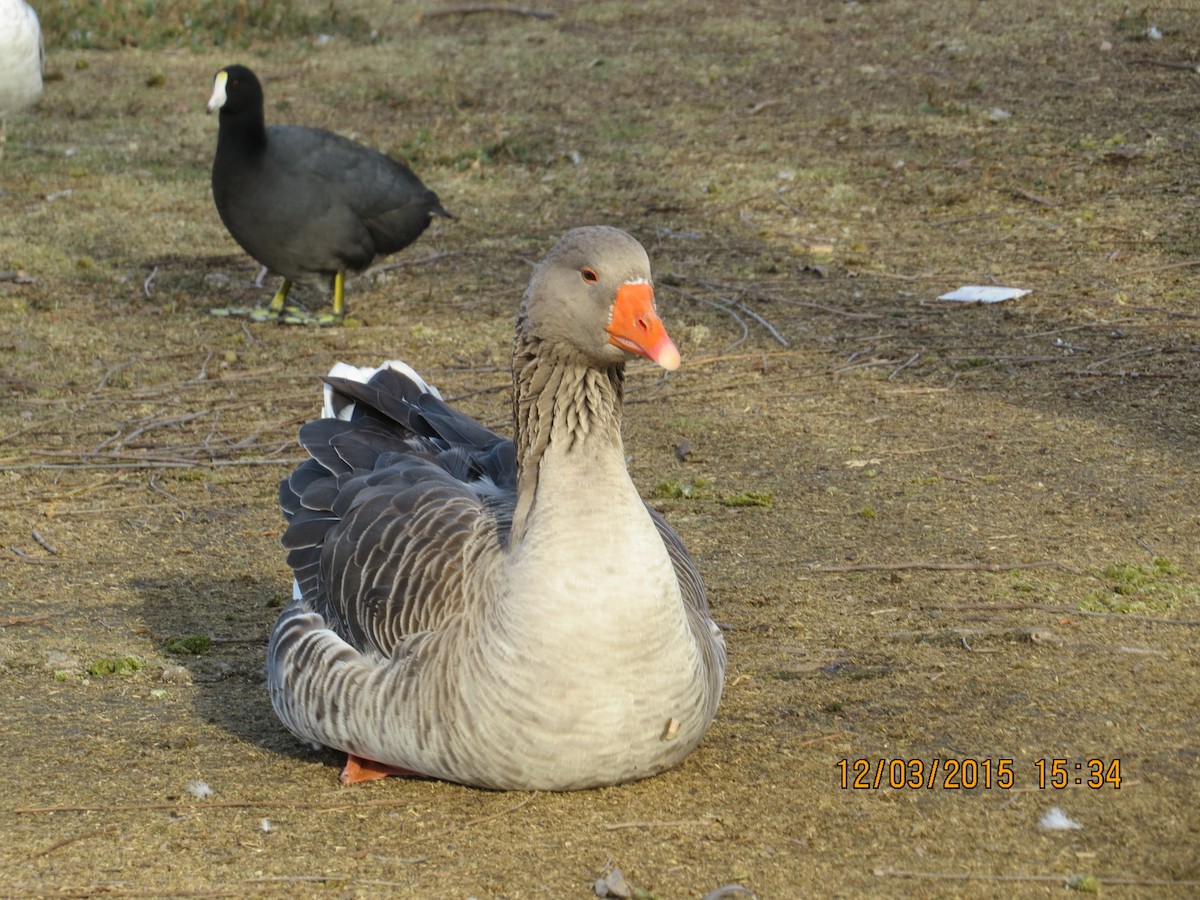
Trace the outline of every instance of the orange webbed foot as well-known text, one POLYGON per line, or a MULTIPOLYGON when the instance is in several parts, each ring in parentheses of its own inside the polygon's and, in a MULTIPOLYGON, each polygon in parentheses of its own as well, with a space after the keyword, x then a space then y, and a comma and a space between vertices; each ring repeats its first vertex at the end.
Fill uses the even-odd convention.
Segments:
POLYGON ((346 764, 339 777, 339 781, 345 785, 367 782, 391 776, 415 778, 427 778, 420 773, 400 767, 396 767, 348 754, 346 764))

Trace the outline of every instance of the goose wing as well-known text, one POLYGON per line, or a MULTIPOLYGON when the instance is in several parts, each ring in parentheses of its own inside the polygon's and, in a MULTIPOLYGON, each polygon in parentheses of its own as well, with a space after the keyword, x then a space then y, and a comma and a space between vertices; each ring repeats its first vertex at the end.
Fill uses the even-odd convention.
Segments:
POLYGON ((296 578, 297 602, 322 616, 331 630, 356 649, 390 655, 407 636, 434 628, 444 617, 458 612, 470 594, 470 580, 507 546, 516 485, 516 456, 511 442, 450 408, 408 366, 389 364, 362 380, 346 376, 358 371, 343 366, 326 379, 326 416, 302 426, 300 440, 312 457, 280 484, 280 503, 290 523, 282 539, 296 578))

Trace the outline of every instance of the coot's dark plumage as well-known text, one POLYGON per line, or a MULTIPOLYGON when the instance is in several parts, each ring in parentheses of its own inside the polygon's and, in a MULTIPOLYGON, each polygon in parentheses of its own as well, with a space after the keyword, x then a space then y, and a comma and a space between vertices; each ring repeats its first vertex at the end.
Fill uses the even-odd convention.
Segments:
POLYGON ((265 126, 262 86, 253 72, 242 65, 230 65, 217 73, 207 111, 220 110, 218 143, 212 171, 212 189, 217 210, 228 231, 247 253, 285 279, 262 317, 281 315, 292 281, 317 277, 333 279, 333 312, 324 321, 340 320, 344 311, 343 289, 345 272, 362 272, 376 257, 394 253, 416 241, 435 215, 450 217, 434 192, 425 187, 409 168, 388 156, 326 130, 297 126, 265 126))

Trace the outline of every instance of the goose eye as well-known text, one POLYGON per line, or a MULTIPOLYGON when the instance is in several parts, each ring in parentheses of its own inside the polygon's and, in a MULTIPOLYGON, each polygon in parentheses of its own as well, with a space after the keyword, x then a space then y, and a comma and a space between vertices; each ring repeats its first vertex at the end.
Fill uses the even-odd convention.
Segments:
POLYGON ((589 267, 581 269, 581 276, 586 283, 593 284, 597 283, 599 279, 598 275, 594 269, 589 267))

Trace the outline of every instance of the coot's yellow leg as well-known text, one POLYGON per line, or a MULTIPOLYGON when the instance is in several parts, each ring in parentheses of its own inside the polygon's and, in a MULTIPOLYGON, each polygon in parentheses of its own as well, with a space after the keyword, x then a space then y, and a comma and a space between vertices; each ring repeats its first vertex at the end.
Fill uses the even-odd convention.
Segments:
POLYGON ((279 288, 273 297, 268 308, 271 314, 275 315, 279 315, 283 312, 285 303, 292 284, 291 280, 284 278, 279 288))
POLYGON ((344 314, 344 272, 339 270, 336 274, 334 280, 334 292, 332 312, 335 319, 339 320, 343 318, 344 314))

